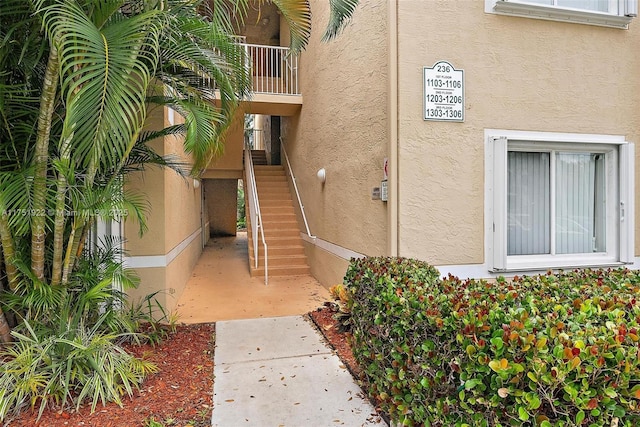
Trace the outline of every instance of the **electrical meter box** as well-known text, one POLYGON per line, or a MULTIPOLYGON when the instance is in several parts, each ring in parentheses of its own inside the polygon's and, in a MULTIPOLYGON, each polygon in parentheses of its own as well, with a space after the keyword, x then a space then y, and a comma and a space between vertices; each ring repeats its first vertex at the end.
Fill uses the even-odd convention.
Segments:
POLYGON ((381 180, 380 193, 380 200, 386 202, 388 199, 388 182, 387 180, 383 180, 382 182, 381 180))

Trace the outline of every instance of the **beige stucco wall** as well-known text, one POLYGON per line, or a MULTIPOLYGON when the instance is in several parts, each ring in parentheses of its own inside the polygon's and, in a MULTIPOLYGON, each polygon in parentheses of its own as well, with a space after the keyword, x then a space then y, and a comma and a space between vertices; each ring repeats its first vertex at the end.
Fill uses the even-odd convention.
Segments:
MULTIPOLYGON (((124 222, 124 231, 126 238, 125 246, 129 256, 148 255, 163 255, 165 251, 165 243, 164 224, 163 210, 165 193, 163 185, 158 185, 164 181, 165 171, 157 167, 150 166, 143 172, 135 172, 128 175, 125 186, 126 190, 138 196, 142 196, 145 201, 144 206, 146 213, 146 223, 148 231, 140 238, 139 233, 139 224, 131 212, 124 222), (154 215, 154 210, 160 210, 160 215, 154 215)), ((160 129, 165 125, 163 109, 155 108, 148 113, 147 124, 147 129, 160 129)), ((159 139, 148 143, 157 153, 164 156, 164 140, 159 139)))
POLYGON ((154 292, 158 292, 155 297, 162 306, 163 308, 167 306, 167 302, 173 300, 174 298, 166 289, 166 273, 165 268, 146 268, 135 270, 140 279, 140 284, 139 288, 127 290, 130 304, 131 303, 135 306, 139 305, 146 297, 154 292))
MULTIPOLYGON (((193 178, 182 177, 172 170, 149 167, 143 172, 136 172, 128 177, 126 185, 127 189, 144 195, 148 206, 147 224, 149 230, 141 237, 137 235, 137 224, 129 220, 125 221, 124 232, 126 240, 125 247, 130 257, 128 263, 134 267, 141 280, 139 288, 128 292, 133 302, 153 292, 159 292, 156 298, 169 313, 174 310, 178 299, 183 290, 202 249, 203 238, 201 216, 203 209, 202 202, 202 186, 195 187, 193 178)), ((173 136, 169 136, 151 143, 158 154, 178 156, 188 163, 188 158, 183 151, 182 140, 173 136)), ((150 111, 147 126, 151 129, 157 129, 169 125, 167 109, 156 108, 150 111)), ((174 123, 178 123, 183 119, 175 113, 174 123)))
POLYGON ((313 245, 306 244, 305 252, 309 259, 313 261, 310 265, 311 269, 311 274, 324 286, 328 288, 343 281, 344 276, 350 262, 318 247, 313 245))
POLYGON ((238 181, 233 179, 207 179, 204 181, 205 187, 206 201, 208 213, 209 227, 210 236, 223 235, 229 236, 236 235, 237 219, 237 195, 238 181))
POLYGON ((227 130, 224 139, 225 139, 222 151, 214 158, 209 166, 210 173, 203 175, 208 178, 216 178, 224 176, 214 176, 215 173, 221 171, 237 171, 241 175, 243 168, 244 129, 244 110, 238 108, 232 124, 227 130))
POLYGON ((202 253, 202 240, 200 236, 189 244, 167 267, 165 272, 166 282, 164 297, 165 297, 165 306, 169 312, 173 312, 177 310, 177 303, 185 288, 189 279, 192 275, 195 266, 202 253))
POLYGON ((517 130, 625 135, 628 141, 639 142, 640 122, 640 81, 638 74, 640 63, 637 48, 640 44, 640 21, 636 18, 627 30, 485 14, 483 1, 417 0, 398 0, 399 78, 399 227, 400 255, 420 258, 437 265, 484 263, 484 231, 484 129, 493 128, 517 130), (423 66, 430 67, 439 60, 449 61, 455 68, 464 70, 465 86, 465 123, 423 121, 423 66))
MULTIPOLYGON (((300 188, 311 231, 321 239, 352 250, 372 255, 384 254, 387 246, 386 205, 380 201, 371 199, 371 188, 379 186, 383 176, 382 168, 383 160, 387 155, 387 118, 386 103, 387 69, 386 0, 369 0, 361 3, 355 14, 352 22, 338 39, 329 43, 319 43, 328 18, 328 1, 315 0, 311 2, 314 30, 307 50, 302 54, 300 66, 301 86, 304 102, 300 114, 292 118, 282 118, 283 138, 300 188), (319 168, 326 168, 326 183, 322 186, 315 176, 319 168)), ((314 272, 326 261, 316 260, 315 251, 309 251, 310 263, 314 272)), ((333 284, 342 277, 327 278, 323 283, 333 284)), ((341 270, 345 261, 334 257, 341 270)))
MULTIPOLYGON (((201 204, 202 188, 201 182, 197 183, 198 189, 194 184, 194 180, 190 177, 182 177, 171 170, 165 170, 164 176, 165 226, 165 251, 169 252, 201 227, 201 218, 202 208, 201 204)), ((172 153, 182 156, 187 161, 182 148, 182 140, 168 136, 165 140, 165 152, 172 153)))
MULTIPOLYGON (((202 252, 201 243, 201 238, 195 240, 186 248, 166 267, 137 268, 135 270, 140 279, 140 286, 135 289, 131 289, 127 291, 131 303, 138 304, 146 297, 152 293, 157 292, 152 301, 157 301, 166 313, 174 313, 177 309, 177 303, 185 288, 189 277, 191 277, 194 267, 202 252)), ((154 303, 153 308, 156 312, 156 316, 162 316, 162 312, 154 303)))

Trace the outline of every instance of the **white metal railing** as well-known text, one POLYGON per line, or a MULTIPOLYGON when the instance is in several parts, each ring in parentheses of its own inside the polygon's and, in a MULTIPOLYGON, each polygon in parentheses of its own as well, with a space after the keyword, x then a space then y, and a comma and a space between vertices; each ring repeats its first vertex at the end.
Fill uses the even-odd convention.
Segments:
POLYGON ((252 150, 266 150, 265 140, 264 129, 245 128, 244 132, 245 134, 245 139, 248 140, 249 145, 252 150))
POLYGON ((299 95, 298 72, 298 56, 290 53, 290 49, 287 47, 239 43, 239 45, 244 47, 251 65, 251 69, 253 86, 252 88, 254 93, 261 93, 285 95, 299 95))
POLYGON ((267 244, 264 235, 263 224, 261 215, 254 170, 253 163, 251 156, 251 149, 245 142, 245 148, 244 152, 245 158, 245 171, 246 175, 245 192, 248 200, 252 235, 253 245, 253 250, 256 270, 258 267, 258 229, 260 232, 260 237, 263 243, 264 255, 264 265, 265 285, 268 285, 268 257, 267 244))
POLYGON ((296 182, 295 176, 294 175, 290 164, 289 159, 284 146, 284 142, 280 138, 281 146, 281 152, 284 156, 286 162, 287 168, 286 168, 288 173, 291 178, 296 195, 297 201, 300 208, 301 212, 307 235, 314 240, 316 238, 311 234, 305 212, 298 189, 296 182))

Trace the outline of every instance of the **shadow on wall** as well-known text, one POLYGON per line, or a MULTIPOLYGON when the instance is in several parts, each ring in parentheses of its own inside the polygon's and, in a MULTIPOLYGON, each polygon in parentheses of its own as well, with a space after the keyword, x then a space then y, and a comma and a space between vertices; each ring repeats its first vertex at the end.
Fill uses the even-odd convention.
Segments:
MULTIPOLYGON (((238 224, 238 207, 239 179, 206 179, 204 183, 205 188, 208 217, 210 229, 210 237, 231 236, 235 236, 238 224)), ((241 202, 244 203, 243 197, 241 202)))

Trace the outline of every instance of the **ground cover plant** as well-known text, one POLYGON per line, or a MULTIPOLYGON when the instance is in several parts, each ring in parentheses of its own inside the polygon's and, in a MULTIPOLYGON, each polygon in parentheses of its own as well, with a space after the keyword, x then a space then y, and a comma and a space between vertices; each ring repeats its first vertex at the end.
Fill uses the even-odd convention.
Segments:
POLYGON ((495 283, 478 280, 461 280, 455 277, 440 279, 438 271, 424 262, 399 258, 369 258, 351 261, 343 283, 349 293, 353 327, 353 353, 365 372, 368 392, 399 425, 466 426, 640 426, 640 324, 640 309, 637 298, 640 280, 638 272, 625 269, 607 270, 579 270, 513 278, 510 282, 500 277, 495 283))
POLYGON ((115 402, 120 405, 122 395, 131 396, 147 375, 156 371, 158 366, 142 358, 137 358, 128 353, 122 345, 126 342, 147 340, 153 334, 140 334, 142 322, 154 324, 153 313, 146 310, 146 306, 133 306, 128 310, 118 309, 128 305, 126 296, 118 287, 128 288, 136 285, 138 279, 131 270, 122 267, 118 239, 107 239, 92 250, 86 249, 80 258, 77 270, 72 273, 67 286, 50 287, 22 280, 13 293, 3 294, 3 304, 13 313, 21 314, 21 321, 12 332, 14 343, 0 347, 0 421, 15 415, 27 407, 37 408, 40 415, 48 408, 72 405, 77 408, 90 401, 92 412, 98 403, 115 402))
POLYGON ((132 355, 152 362, 158 367, 158 371, 148 376, 131 398, 127 397, 122 399, 122 407, 114 402, 98 406, 93 413, 89 404, 79 407, 63 407, 46 409, 39 419, 37 410, 26 410, 0 424, 15 427, 64 427, 73 426, 96 427, 150 427, 154 426, 179 427, 210 427, 213 402, 213 354, 214 324, 201 324, 199 325, 176 325, 175 331, 169 329, 165 338, 154 345, 150 343, 139 345, 134 343, 122 345, 132 355))

